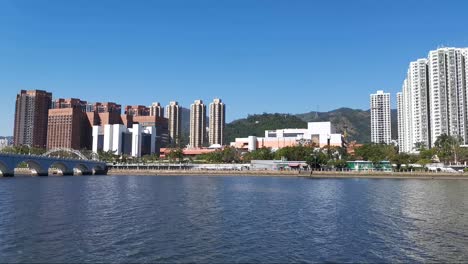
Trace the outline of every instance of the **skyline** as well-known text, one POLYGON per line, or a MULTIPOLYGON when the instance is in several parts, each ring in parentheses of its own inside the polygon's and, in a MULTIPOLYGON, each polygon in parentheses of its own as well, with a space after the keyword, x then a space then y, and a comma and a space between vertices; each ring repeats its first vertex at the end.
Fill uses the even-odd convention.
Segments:
POLYGON ((369 1, 313 3, 306 1, 246 1, 226 2, 204 1, 200 2, 176 1, 169 3, 136 2, 130 3, 103 1, 62 2, 58 1, 1 1, 0 6, 0 85, 1 89, 0 106, 4 123, 0 128, 0 135, 9 136, 13 134, 14 100, 20 90, 40 89, 52 92, 55 98, 78 98, 92 102, 111 101, 124 105, 149 105, 156 101, 165 106, 174 99, 187 109, 195 99, 222 98, 229 106, 226 122, 263 112, 300 113, 315 111, 327 111, 342 107, 369 109, 369 94, 377 90, 384 90, 391 93, 392 109, 396 108, 396 94, 401 88, 410 62, 427 56, 428 52, 440 46, 468 47, 468 36, 463 17, 468 4, 462 1, 448 1, 443 5, 457 5, 450 13, 440 12, 436 1, 406 3, 393 1, 374 3, 369 1), (436 11, 438 15, 436 20, 431 17, 436 11), (338 3, 342 8, 336 9, 338 3))

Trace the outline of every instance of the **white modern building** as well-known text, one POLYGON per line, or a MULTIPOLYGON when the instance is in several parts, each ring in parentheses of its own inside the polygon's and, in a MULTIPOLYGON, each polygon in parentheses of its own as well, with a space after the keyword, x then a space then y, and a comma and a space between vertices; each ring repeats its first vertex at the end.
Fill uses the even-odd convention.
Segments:
POLYGON ((4 138, 0 139, 0 150, 11 145, 11 143, 7 138, 4 138))
POLYGON ((371 125, 371 142, 376 143, 380 143, 391 144, 391 123, 390 100, 390 93, 384 93, 381 89, 376 93, 370 95, 371 125))
POLYGON ((303 144, 312 144, 318 147, 332 146, 343 147, 343 135, 338 133, 333 133, 332 129, 331 122, 309 122, 307 129, 301 129, 293 128, 289 129, 265 130, 265 137, 250 136, 246 138, 236 138, 235 142, 231 142, 231 146, 240 149, 244 149, 250 151, 265 147, 275 150, 285 147, 303 144))
POLYGON ((112 151, 116 155, 126 154, 135 157, 139 157, 156 153, 156 126, 147 126, 145 127, 139 124, 133 124, 132 128, 128 128, 124 125, 118 124, 108 124, 103 126, 93 126, 92 135, 93 142, 92 147, 93 152, 104 151, 112 151))

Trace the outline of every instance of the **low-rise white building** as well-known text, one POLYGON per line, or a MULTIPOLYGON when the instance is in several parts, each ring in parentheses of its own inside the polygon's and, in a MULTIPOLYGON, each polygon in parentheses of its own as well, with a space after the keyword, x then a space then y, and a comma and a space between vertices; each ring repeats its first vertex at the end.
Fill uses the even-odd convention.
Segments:
POLYGON ((315 143, 318 147, 323 147, 328 145, 333 146, 343 146, 343 138, 342 134, 336 133, 332 133, 332 127, 331 122, 309 122, 307 129, 289 129, 266 130, 265 133, 265 137, 250 136, 246 138, 236 138, 235 142, 231 142, 231 145, 239 149, 244 149, 251 151, 264 147, 276 150, 283 147, 299 145, 300 144, 315 143))
POLYGON ((93 152, 104 151, 112 151, 117 155, 127 154, 135 157, 139 157, 156 153, 156 126, 143 126, 139 124, 133 124, 132 128, 128 128, 124 125, 118 124, 108 124, 103 126, 93 126, 92 136, 93 140, 92 148, 93 152))
POLYGON ((0 150, 11 145, 11 143, 7 138, 4 138, 0 139, 0 150))

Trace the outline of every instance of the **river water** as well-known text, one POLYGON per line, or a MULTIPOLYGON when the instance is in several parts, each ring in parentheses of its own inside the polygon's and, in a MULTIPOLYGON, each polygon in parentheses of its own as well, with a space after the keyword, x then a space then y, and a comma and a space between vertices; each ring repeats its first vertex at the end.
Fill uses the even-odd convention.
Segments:
POLYGON ((174 177, 138 176, 83 176, 79 177, 28 177, 0 178, 0 262, 201 262, 205 263, 258 262, 462 262, 468 261, 468 180, 402 180, 380 179, 312 179, 277 177, 208 177, 196 176, 174 177))

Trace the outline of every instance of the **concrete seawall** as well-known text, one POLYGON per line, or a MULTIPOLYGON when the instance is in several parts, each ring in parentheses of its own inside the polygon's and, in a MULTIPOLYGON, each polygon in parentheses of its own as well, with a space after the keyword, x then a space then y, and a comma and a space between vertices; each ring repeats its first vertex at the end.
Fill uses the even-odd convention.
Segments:
POLYGON ((129 175, 152 176, 235 176, 267 176, 290 177, 299 177, 315 179, 326 178, 362 178, 385 179, 464 179, 468 180, 468 174, 458 173, 448 173, 406 172, 354 172, 348 171, 344 172, 334 171, 315 171, 311 174, 307 171, 297 172, 299 171, 276 171, 268 170, 256 171, 250 170, 240 171, 218 170, 117 170, 113 169, 108 171, 108 175, 129 175))

